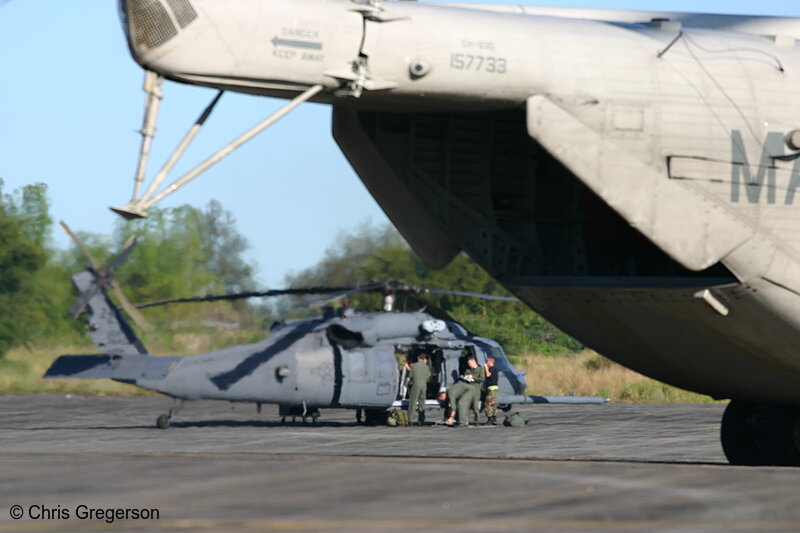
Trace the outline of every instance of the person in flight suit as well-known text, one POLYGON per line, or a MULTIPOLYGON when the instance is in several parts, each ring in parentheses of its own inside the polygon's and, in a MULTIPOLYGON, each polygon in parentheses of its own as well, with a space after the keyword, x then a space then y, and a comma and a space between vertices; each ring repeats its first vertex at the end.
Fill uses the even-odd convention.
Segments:
POLYGON ((460 425, 469 426, 469 410, 472 405, 476 395, 480 397, 481 388, 485 378, 485 372, 483 368, 478 365, 474 356, 470 355, 467 359, 467 369, 464 374, 457 383, 450 387, 448 391, 448 395, 450 403, 451 412, 446 424, 453 426, 456 416, 459 416, 460 425))
POLYGON ((419 354, 416 362, 406 367, 410 370, 411 387, 408 399, 408 416, 410 421, 415 410, 418 414, 418 424, 423 425, 425 421, 425 413, 427 385, 431 375, 430 369, 427 363, 427 354, 423 352, 419 354))

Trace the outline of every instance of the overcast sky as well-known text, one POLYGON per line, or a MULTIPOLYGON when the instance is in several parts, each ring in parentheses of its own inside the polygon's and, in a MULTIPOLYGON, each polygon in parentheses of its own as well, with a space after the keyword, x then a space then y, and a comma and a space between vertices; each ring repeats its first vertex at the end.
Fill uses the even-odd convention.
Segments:
MULTIPOLYGON (((0 0, 0 176, 5 182, 5 192, 36 181, 48 183, 54 220, 64 219, 77 230, 109 233, 116 217, 107 207, 127 203, 131 196, 143 109, 142 70, 130 58, 120 25, 116 0, 0 0)), ((253 246, 249 256, 258 264, 259 280, 266 286, 278 286, 287 270, 299 270, 315 263, 339 231, 348 230, 368 218, 379 224, 387 220, 341 154, 330 134, 330 108, 315 104, 306 104, 160 205, 171 206, 188 203, 202 208, 214 197, 237 216, 239 228, 253 246)), ((226 93, 206 127, 172 175, 178 176, 278 107, 284 101, 226 93)), ((215 91, 167 82, 149 174, 157 170, 215 91)), ((551 0, 546 5, 674 11, 713 12, 800 16, 800 3, 794 0, 730 1, 561 1, 551 0)), ((68 242, 60 231, 53 234, 57 245, 64 247, 68 242)))

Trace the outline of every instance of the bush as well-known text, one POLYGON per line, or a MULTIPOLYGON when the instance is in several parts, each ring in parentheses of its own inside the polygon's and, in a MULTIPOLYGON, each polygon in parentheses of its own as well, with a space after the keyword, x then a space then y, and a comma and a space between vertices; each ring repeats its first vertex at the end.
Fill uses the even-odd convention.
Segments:
POLYGON ((586 369, 592 371, 597 371, 610 368, 617 364, 612 361, 598 354, 595 354, 585 360, 583 364, 586 369))

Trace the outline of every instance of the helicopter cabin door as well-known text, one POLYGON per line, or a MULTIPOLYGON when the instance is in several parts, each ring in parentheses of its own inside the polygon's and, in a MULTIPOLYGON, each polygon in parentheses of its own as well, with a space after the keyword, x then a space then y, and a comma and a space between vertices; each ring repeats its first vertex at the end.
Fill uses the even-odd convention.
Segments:
POLYGON ((357 348, 349 350, 341 350, 342 364, 342 382, 339 403, 346 407, 387 407, 392 404, 397 393, 398 381, 398 370, 393 348, 389 347, 376 347, 374 348, 357 348))

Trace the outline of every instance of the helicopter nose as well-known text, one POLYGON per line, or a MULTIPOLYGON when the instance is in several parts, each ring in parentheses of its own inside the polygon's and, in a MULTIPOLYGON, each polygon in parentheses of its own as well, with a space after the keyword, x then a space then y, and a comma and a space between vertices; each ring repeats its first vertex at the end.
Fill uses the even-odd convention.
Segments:
POLYGON ((190 0, 119 0, 120 15, 133 53, 138 59, 152 50, 162 46, 174 38, 178 36, 179 32, 190 25, 199 17, 190 0))

